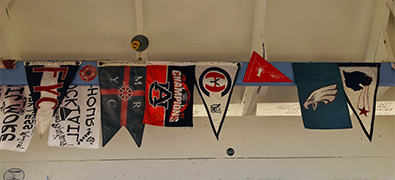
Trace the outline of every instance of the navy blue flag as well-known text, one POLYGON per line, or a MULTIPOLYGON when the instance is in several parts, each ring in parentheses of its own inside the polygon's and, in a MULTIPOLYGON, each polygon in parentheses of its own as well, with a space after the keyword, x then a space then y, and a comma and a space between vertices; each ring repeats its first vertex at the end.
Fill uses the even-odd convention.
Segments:
POLYGON ((312 129, 339 129, 352 128, 350 117, 347 105, 346 97, 344 92, 340 74, 339 72, 338 65, 334 63, 293 63, 293 67, 296 85, 297 85, 299 99, 303 120, 305 128, 312 129))
POLYGON ((146 66, 109 66, 107 67, 99 67, 99 75, 101 98, 101 111, 103 146, 104 147, 118 131, 123 126, 125 126, 133 138, 138 147, 141 146, 144 127, 143 120, 145 104, 145 97, 144 99, 145 92, 146 70, 146 66))
POLYGON ((36 115, 36 122, 39 133, 41 137, 53 121, 53 117, 64 97, 67 90, 77 71, 79 67, 80 62, 43 62, 38 61, 34 62, 26 62, 25 67, 27 80, 33 100, 34 106, 34 111, 36 115))

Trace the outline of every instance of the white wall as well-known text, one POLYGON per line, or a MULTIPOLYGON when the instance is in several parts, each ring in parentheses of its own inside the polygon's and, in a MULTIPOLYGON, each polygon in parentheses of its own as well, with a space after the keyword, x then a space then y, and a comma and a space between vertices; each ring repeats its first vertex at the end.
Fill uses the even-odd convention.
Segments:
POLYGON ((97 150, 85 150, 61 148, 51 148, 46 146, 47 137, 40 138, 35 134, 27 153, 16 153, 5 151, 0 151, 0 173, 3 174, 8 168, 20 168, 25 172, 27 180, 46 179, 47 174, 50 180, 99 179, 167 179, 177 180, 194 179, 339 179, 395 179, 394 116, 378 116, 376 120, 373 142, 368 141, 354 118, 352 119, 354 128, 349 130, 307 130, 303 128, 301 117, 259 117, 227 118, 220 136, 220 141, 216 141, 206 118, 195 118, 195 126, 191 128, 165 128, 146 126, 142 147, 138 149, 127 131, 122 129, 105 148, 97 150), (229 147, 235 148, 235 155, 231 157, 227 156, 226 151, 229 147))

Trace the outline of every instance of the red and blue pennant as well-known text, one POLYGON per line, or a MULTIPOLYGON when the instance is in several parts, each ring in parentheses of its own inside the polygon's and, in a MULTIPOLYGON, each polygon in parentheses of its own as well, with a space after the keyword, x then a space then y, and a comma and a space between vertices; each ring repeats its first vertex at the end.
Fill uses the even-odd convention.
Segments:
POLYGON ((43 135, 53 121, 53 117, 64 97, 66 92, 78 69, 80 64, 79 62, 55 62, 34 61, 30 62, 25 63, 26 76, 27 80, 33 100, 34 106, 34 110, 36 117, 38 131, 40 135, 43 135))
POLYGON ((103 146, 105 146, 118 131, 124 125, 133 138, 138 147, 141 146, 144 128, 143 119, 145 103, 144 96, 145 96, 146 66, 105 66, 101 67, 99 66, 100 87, 101 99, 101 113, 103 146))
POLYGON ((193 125, 192 115, 193 111, 193 101, 195 65, 184 65, 186 66, 178 65, 155 64, 147 65, 146 97, 146 103, 144 119, 144 123, 157 126, 176 127, 192 127, 193 125))

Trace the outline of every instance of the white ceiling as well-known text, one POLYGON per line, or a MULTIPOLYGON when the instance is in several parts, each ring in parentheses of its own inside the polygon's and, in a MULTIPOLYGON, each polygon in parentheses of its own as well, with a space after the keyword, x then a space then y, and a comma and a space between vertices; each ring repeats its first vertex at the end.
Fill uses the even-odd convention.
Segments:
MULTIPOLYGON (((11 0, 9 7, 9 20, 13 27, 13 34, 10 38, 14 41, 22 59, 135 59, 135 55, 129 45, 130 39, 137 33, 136 26, 135 4, 133 0, 119 0, 115 1, 105 0, 11 0)), ((193 61, 209 60, 232 61, 248 61, 250 55, 254 12, 254 0, 201 0, 197 1, 171 0, 162 1, 143 0, 144 30, 150 41, 148 56, 149 60, 193 61)), ((374 9, 375 1, 369 0, 300 0, 296 1, 282 0, 268 0, 266 8, 265 29, 266 44, 269 61, 364 61, 374 9)))
MULTIPOLYGON (((62 60, 79 59, 83 60, 112 59, 136 59, 136 54, 130 47, 130 40, 137 32, 136 22, 135 1, 128 0, 11 0, 8 6, 7 26, 2 27, 2 36, 1 56, 6 57, 18 56, 24 60, 62 60)), ((145 33, 151 41, 148 51, 148 60, 193 61, 248 61, 250 56, 253 30, 254 10, 255 0, 168 0, 164 1, 154 0, 143 0, 143 19, 145 33)), ((374 13, 376 1, 372 0, 300 0, 296 1, 282 0, 268 0, 266 5, 264 31, 266 41, 267 59, 271 61, 293 62, 298 61, 356 61, 360 62, 365 60, 374 13)), ((297 101, 296 87, 285 87, 277 88, 273 87, 269 89, 264 98, 268 101, 297 101)), ((236 90, 232 101, 240 101, 242 97, 242 90, 236 90)))

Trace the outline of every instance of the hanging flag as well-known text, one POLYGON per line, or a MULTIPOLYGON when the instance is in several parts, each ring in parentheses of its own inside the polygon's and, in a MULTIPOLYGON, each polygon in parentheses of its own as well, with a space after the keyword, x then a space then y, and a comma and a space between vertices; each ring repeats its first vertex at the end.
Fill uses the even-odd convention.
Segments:
POLYGON ((240 64, 234 63, 207 63, 203 62, 196 64, 196 72, 195 76, 196 80, 196 86, 205 106, 213 131, 218 141, 219 135, 226 115, 227 110, 231 97, 237 74, 240 68, 240 64))
POLYGON ((192 119, 193 103, 193 86, 195 71, 195 65, 191 65, 191 63, 185 63, 185 65, 168 65, 168 63, 159 63, 158 62, 147 65, 146 98, 146 103, 144 119, 143 123, 157 126, 176 127, 192 127, 193 125, 192 119))
POLYGON ((297 85, 299 99, 303 120, 305 128, 312 129, 337 129, 352 128, 345 96, 344 92, 338 67, 336 63, 293 63, 293 67, 296 85, 297 85))
POLYGON ((244 74, 243 82, 248 82, 252 83, 261 82, 292 82, 292 80, 291 80, 277 69, 263 58, 257 53, 253 52, 249 62, 248 65, 245 75, 244 74))
POLYGON ((17 63, 17 61, 15 60, 0 60, 0 69, 14 69, 16 67, 17 63))
POLYGON ((41 137, 53 121, 53 117, 63 99, 66 92, 79 67, 79 62, 53 62, 34 61, 30 62, 26 62, 25 65, 27 79, 31 94, 33 99, 34 105, 34 110, 36 115, 37 127, 41 137))
POLYGON ((103 146, 104 147, 118 131, 123 126, 125 126, 133 138, 139 148, 141 146, 144 128, 143 119, 145 103, 144 98, 145 93, 146 71, 146 66, 138 66, 132 63, 134 66, 115 66, 121 63, 112 62, 115 64, 107 64, 101 68, 100 65, 104 63, 99 61, 100 94, 101 92, 101 110, 103 146))
POLYGON ((379 83, 380 67, 380 63, 340 63, 339 66, 344 87, 348 102, 357 118, 364 132, 370 141, 372 141, 374 122, 376 106, 376 96, 379 83))
POLYGON ((25 152, 27 149, 33 135, 33 131, 35 126, 35 119, 33 106, 33 102, 28 86, 7 86, 3 85, 5 86, 0 86, 0 127, 1 131, 0 138, 0 150, 5 150, 21 152, 25 152))
POLYGON ((76 75, 68 89, 63 100, 55 114, 54 121, 50 126, 49 130, 48 143, 49 146, 62 147, 71 147, 89 149, 99 149, 99 144, 101 123, 100 122, 100 92, 98 82, 96 62, 83 62, 78 72, 78 76, 76 75))

